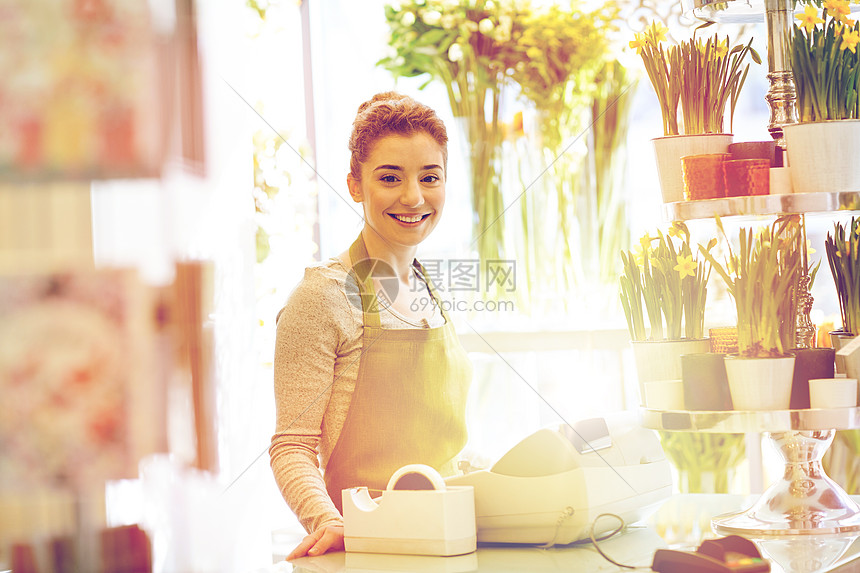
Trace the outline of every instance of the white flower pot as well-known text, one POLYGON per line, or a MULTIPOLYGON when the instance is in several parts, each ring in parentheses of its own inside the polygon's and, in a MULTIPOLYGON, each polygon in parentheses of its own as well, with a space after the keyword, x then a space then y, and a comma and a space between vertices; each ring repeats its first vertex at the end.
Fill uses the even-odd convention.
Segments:
POLYGON ((632 342, 639 386, 641 404, 647 406, 645 384, 649 382, 660 381, 678 380, 682 379, 681 370, 681 356, 687 354, 705 353, 710 351, 710 344, 709 339, 690 339, 655 341, 636 341, 632 342))
POLYGON ((788 161, 792 184, 795 193, 827 192, 860 192, 860 129, 860 120, 833 120, 787 125, 783 127, 787 148, 788 161))
POLYGON ((701 134, 697 135, 681 135, 667 136, 653 139, 660 183, 664 203, 683 201, 684 197, 683 191, 684 187, 682 173, 681 158, 686 156, 707 154, 728 153, 728 147, 733 141, 733 134, 701 134))
POLYGON ((725 365, 734 410, 786 410, 790 407, 795 356, 772 358, 748 358, 733 356, 726 357, 725 365))

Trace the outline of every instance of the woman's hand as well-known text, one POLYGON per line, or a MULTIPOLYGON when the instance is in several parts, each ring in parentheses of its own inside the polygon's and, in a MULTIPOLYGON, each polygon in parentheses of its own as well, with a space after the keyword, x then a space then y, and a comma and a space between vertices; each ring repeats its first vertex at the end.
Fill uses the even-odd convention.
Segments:
POLYGON ((304 538, 302 542, 285 558, 289 561, 306 555, 311 557, 321 555, 328 551, 339 551, 344 549, 344 529, 342 525, 330 525, 323 526, 304 538))

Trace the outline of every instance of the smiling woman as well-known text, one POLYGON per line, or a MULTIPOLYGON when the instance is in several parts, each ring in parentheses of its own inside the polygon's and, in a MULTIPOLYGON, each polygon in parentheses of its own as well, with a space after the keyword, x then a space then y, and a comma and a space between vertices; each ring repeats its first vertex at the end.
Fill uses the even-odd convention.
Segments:
POLYGON ((439 297, 423 266, 415 258, 417 247, 436 228, 444 206, 447 156, 447 132, 433 110, 409 98, 387 91, 360 106, 350 139, 351 163, 347 182, 352 199, 362 204, 364 225, 360 235, 345 253, 308 268, 278 317, 275 363, 275 391, 277 406, 277 428, 270 447, 271 465, 282 494, 309 534, 288 558, 313 555, 343 548, 341 490, 359 485, 382 491, 391 475, 403 465, 418 463, 432 466, 444 475, 453 474, 456 458, 466 442, 465 409, 472 368, 439 297))

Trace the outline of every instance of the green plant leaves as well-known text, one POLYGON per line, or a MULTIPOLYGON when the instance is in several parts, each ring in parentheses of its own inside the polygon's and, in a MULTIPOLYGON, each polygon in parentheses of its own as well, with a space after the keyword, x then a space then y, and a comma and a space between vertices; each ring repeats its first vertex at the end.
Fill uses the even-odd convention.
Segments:
POLYGON ((633 253, 622 251, 623 270, 620 279, 620 295, 632 340, 677 340, 683 338, 703 338, 705 304, 711 264, 692 259, 688 230, 678 229, 683 236, 677 249, 671 237, 658 233, 658 238, 652 238, 647 235, 641 241, 643 247, 641 261, 637 262, 633 253), (679 271, 682 259, 691 259, 695 266, 695 273, 691 276, 679 271), (647 314, 650 325, 650 335, 645 331, 643 314, 647 314))
POLYGON ((856 22, 850 27, 839 22, 834 17, 828 17, 826 9, 823 13, 825 21, 824 28, 817 26, 810 31, 795 24, 793 37, 790 47, 791 65, 796 87, 799 117, 801 122, 860 118, 860 48, 853 52, 843 48, 842 35, 849 30, 860 31, 860 23, 856 22))
MULTIPOLYGON (((738 236, 739 249, 736 253, 728 243, 728 255, 722 264, 710 252, 711 244, 706 248, 700 245, 699 249, 724 281, 730 294, 735 300, 738 323, 738 346, 741 355, 762 357, 783 355, 787 350, 794 348, 795 318, 794 292, 801 274, 801 228, 798 216, 778 218, 772 225, 755 234, 752 229, 740 229, 738 236)), ((717 219, 717 226, 723 238, 728 242, 721 220, 717 219)))

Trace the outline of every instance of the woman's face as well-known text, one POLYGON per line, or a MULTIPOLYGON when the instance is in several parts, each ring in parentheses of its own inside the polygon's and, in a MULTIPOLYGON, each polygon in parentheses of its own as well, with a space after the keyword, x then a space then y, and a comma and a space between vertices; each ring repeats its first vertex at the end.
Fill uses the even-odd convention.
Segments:
POLYGON ((365 223, 391 245, 414 247, 425 239, 436 226, 441 215, 445 198, 445 179, 443 154, 441 146, 427 134, 419 132, 409 136, 391 135, 379 139, 372 148, 367 160, 361 165, 361 181, 349 176, 348 181, 351 195, 355 201, 363 203, 365 223))

